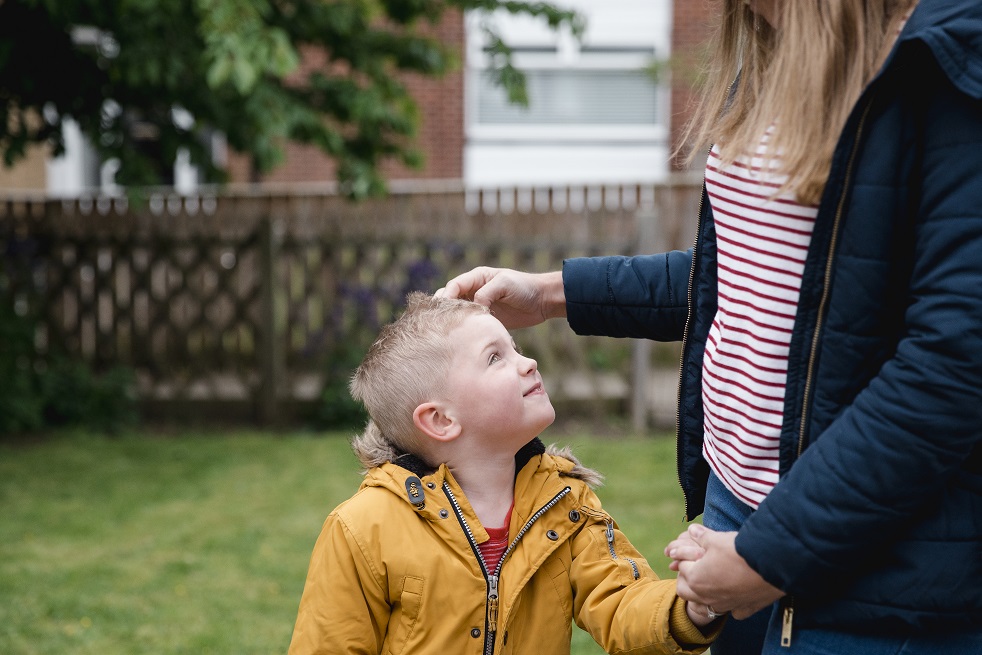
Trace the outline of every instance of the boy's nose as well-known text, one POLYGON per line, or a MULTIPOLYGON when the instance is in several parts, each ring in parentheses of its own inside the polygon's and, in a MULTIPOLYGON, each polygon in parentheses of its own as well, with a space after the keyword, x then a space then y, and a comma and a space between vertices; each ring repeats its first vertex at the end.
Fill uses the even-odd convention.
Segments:
POLYGON ((520 366, 523 372, 527 374, 533 372, 537 369, 537 362, 535 359, 527 357, 520 355, 520 366))

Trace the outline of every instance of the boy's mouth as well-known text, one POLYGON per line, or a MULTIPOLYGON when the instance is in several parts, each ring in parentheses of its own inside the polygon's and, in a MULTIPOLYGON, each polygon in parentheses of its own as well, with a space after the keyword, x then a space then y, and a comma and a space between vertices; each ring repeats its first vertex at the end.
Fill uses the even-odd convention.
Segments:
POLYGON ((522 395, 526 397, 535 393, 544 391, 543 387, 541 383, 537 383, 522 395))

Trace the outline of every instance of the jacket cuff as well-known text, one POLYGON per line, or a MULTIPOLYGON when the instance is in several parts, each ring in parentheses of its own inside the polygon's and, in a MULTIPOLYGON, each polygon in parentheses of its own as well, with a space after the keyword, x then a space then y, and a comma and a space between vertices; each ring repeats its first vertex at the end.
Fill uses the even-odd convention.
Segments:
POLYGON ((726 621, 725 619, 716 620, 703 628, 697 626, 691 622, 686 611, 686 601, 676 596, 671 609, 669 622, 670 631, 677 644, 687 651, 701 652, 718 637, 726 621))
POLYGON ((607 262, 605 257, 583 257, 564 260, 562 268, 563 283, 566 300, 566 315, 568 323, 576 334, 594 334, 592 317, 589 311, 598 305, 610 305, 610 299, 607 290, 607 262))
POLYGON ((573 258, 564 261, 562 273, 568 323, 577 334, 652 339, 658 341, 677 341, 682 339, 688 312, 688 286, 691 258, 688 252, 675 251, 650 255, 573 258))
MULTIPOLYGON (((743 524, 735 539, 735 550, 765 581, 789 594, 809 593, 811 584, 827 585, 827 577, 831 572, 828 566, 811 551, 778 517, 780 513, 774 510, 787 499, 787 484, 774 487, 767 499, 743 524), (780 556, 773 555, 780 552, 780 556)), ((789 510, 795 506, 784 506, 789 510)))

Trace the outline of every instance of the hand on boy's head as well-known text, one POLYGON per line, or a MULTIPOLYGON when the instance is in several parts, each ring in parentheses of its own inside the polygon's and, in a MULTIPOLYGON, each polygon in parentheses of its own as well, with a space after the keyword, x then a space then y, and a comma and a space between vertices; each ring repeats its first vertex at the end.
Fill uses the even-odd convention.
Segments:
POLYGON ((448 281, 445 286, 435 292, 434 296, 467 299, 490 308, 493 313, 507 329, 530 327, 539 324, 551 317, 565 315, 565 299, 563 294, 561 272, 535 274, 503 268, 477 267, 448 281))
POLYGON ((498 273, 499 269, 481 266, 456 276, 450 280, 433 294, 436 297, 458 298, 475 301, 488 307, 492 298, 488 298, 486 302, 481 302, 476 299, 477 292, 484 288, 498 273))

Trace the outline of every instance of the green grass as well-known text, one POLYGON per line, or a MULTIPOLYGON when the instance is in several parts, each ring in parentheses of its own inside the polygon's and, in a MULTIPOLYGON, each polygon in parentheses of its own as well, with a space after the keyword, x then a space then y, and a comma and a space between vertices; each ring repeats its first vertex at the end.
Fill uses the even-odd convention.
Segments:
MULTIPOLYGON (((0 442, 0 648, 4 655, 265 654, 286 653, 311 549, 325 515, 359 485, 358 467, 343 435, 186 432, 176 435, 103 438, 82 433, 64 434, 31 443, 0 442)), ((682 502, 674 468, 674 440, 665 437, 592 439, 556 432, 542 436, 546 442, 570 443, 583 463, 607 474, 607 484, 599 492, 606 507, 660 575, 672 576, 660 551, 682 528, 682 502)), ((602 653, 585 633, 574 629, 574 654, 602 653)))

